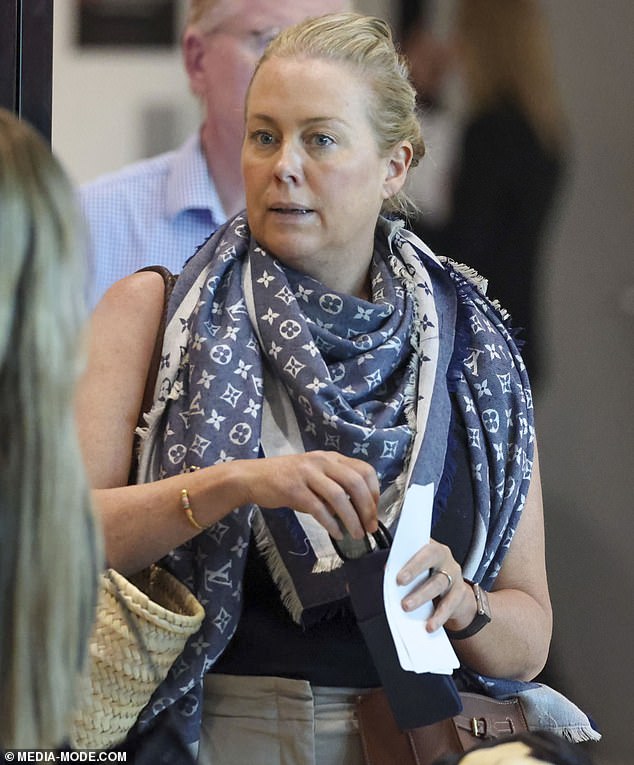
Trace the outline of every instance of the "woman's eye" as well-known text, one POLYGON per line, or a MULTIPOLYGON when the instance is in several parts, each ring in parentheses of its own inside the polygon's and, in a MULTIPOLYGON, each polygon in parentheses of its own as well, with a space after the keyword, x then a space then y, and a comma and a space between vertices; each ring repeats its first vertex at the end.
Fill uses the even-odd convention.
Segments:
POLYGON ((260 145, 266 146, 271 145, 274 141, 272 134, 266 131, 259 130, 252 133, 252 139, 260 145))
POLYGON ((326 134, 318 134, 311 135, 311 143, 316 146, 321 147, 326 147, 334 143, 334 139, 326 134))

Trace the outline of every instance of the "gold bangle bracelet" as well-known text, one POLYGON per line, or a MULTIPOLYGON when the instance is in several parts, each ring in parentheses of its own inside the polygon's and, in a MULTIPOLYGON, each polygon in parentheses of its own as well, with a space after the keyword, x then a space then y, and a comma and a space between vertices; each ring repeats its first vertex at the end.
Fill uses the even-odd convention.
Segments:
POLYGON ((193 527, 200 531, 205 530, 205 527, 198 523, 198 522, 194 516, 191 507, 187 488, 186 490, 184 487, 181 491, 181 503, 184 511, 188 520, 193 527))

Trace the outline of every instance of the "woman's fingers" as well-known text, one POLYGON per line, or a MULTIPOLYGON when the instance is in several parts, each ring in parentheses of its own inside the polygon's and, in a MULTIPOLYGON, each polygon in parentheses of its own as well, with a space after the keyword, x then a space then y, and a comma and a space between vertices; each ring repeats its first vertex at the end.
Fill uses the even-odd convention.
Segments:
POLYGON ((403 599, 402 603, 404 610, 409 611, 414 610, 429 601, 439 599, 449 599, 457 586, 462 580, 461 576, 457 574, 451 577, 451 585, 445 576, 439 572, 432 569, 428 578, 422 583, 413 588, 403 599))
MULTIPOLYGON (((311 486, 316 495, 323 499, 331 514, 339 519, 348 532, 357 540, 367 532, 374 532, 377 528, 377 509, 379 497, 379 485, 374 469, 361 461, 344 458, 323 464, 323 472, 318 471, 314 474, 311 486)), ((340 538, 340 532, 335 537, 340 538)))
MULTIPOLYGON (((405 585, 412 581, 426 571, 431 569, 444 570, 453 578, 461 573, 461 569, 458 563, 454 560, 450 548, 432 539, 429 543, 421 547, 419 551, 406 562, 397 575, 397 584, 405 585)), ((440 583, 442 588, 442 576, 440 583)))
MULTIPOLYGON (((465 610, 473 599, 471 595, 471 588, 462 578, 453 585, 451 589, 435 601, 435 606, 433 614, 427 621, 426 628, 428 632, 434 632, 445 624, 450 618, 454 618, 465 610)), ((472 617, 470 616, 466 623, 470 622, 472 617)))
POLYGON ((432 600, 435 605, 433 614, 427 621, 427 630, 432 632, 439 628, 449 619, 462 612, 468 604, 466 600, 469 589, 462 576, 462 570, 447 546, 433 540, 419 550, 401 569, 397 575, 397 583, 404 586, 413 581, 429 570, 429 576, 421 583, 414 586, 402 600, 402 608, 407 611, 412 611, 432 600))
POLYGON ((354 538, 361 538, 364 533, 375 531, 377 527, 377 509, 380 490, 376 473, 370 465, 359 460, 346 457, 335 452, 315 451, 303 454, 248 461, 245 465, 245 471, 248 475, 248 501, 264 507, 291 507, 297 511, 311 514, 334 538, 341 538, 342 534, 337 518, 354 538))

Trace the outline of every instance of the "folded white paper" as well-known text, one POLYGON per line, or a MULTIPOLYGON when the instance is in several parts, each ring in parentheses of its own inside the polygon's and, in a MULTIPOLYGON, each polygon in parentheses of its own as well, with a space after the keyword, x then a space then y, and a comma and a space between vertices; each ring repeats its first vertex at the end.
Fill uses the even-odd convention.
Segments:
POLYGON ((425 628, 426 622, 433 612, 433 603, 429 602, 412 612, 405 612, 401 605, 402 599, 429 575, 427 570, 416 579, 405 586, 398 585, 396 580, 397 574, 406 562, 430 540, 434 492, 433 484, 423 485, 412 485, 407 492, 386 566, 384 581, 384 598, 386 614, 401 665, 404 669, 419 673, 430 672, 449 675, 460 663, 443 628, 429 634, 425 628))

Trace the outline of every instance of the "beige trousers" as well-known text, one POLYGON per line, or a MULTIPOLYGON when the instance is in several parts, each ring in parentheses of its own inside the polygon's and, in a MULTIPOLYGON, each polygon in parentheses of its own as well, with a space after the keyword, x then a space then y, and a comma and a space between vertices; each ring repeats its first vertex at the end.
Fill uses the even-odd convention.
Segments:
POLYGON ((204 765, 364 765, 355 709, 355 699, 363 689, 313 687, 306 681, 272 677, 246 677, 210 674, 205 678, 202 729, 198 762, 204 765))

